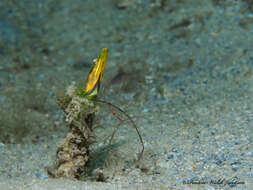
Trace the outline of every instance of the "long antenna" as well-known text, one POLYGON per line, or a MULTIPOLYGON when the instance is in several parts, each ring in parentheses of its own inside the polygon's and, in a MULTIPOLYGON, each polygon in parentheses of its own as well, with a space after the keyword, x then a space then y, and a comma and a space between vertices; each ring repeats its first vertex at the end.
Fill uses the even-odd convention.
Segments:
POLYGON ((142 150, 139 156, 138 157, 138 161, 142 158, 144 150, 144 145, 143 140, 137 127, 135 123, 129 115, 123 110, 117 106, 109 102, 108 102, 101 100, 96 99, 95 101, 106 104, 116 109, 125 115, 132 124, 135 129, 137 133, 139 138, 142 145, 142 150))

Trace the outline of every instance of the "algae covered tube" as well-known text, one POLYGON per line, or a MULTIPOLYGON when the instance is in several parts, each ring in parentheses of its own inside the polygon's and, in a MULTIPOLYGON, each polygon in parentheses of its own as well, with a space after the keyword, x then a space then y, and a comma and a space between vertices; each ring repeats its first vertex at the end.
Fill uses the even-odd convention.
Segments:
POLYGON ((66 115, 66 120, 65 120, 68 125, 69 129, 68 133, 63 141, 57 149, 56 157, 56 161, 52 167, 48 169, 48 174, 53 177, 63 177, 79 179, 82 174, 88 171, 87 164, 89 160, 90 152, 89 147, 93 140, 92 138, 93 134, 93 121, 95 116, 99 109, 98 105, 91 99, 95 99, 99 91, 100 83, 102 78, 106 63, 108 53, 108 49, 104 48, 101 52, 98 59, 94 63, 94 64, 89 73, 87 81, 84 88, 77 88, 74 83, 68 87, 64 93, 57 97, 58 106, 59 105, 66 115))

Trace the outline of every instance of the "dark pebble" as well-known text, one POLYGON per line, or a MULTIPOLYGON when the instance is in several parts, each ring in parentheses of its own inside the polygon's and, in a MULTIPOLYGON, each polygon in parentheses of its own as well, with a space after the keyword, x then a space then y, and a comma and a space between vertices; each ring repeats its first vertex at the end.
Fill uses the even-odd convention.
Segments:
POLYGON ((218 158, 218 156, 214 154, 211 154, 211 155, 208 160, 210 160, 214 162, 215 164, 220 165, 222 164, 222 160, 218 158))
POLYGON ((219 159, 218 158, 215 162, 215 164, 220 165, 222 164, 222 161, 219 159))
POLYGON ((172 150, 170 151, 177 153, 178 152, 176 148, 172 148, 172 150))
POLYGON ((232 169, 235 173, 239 168, 238 166, 233 166, 232 169))
POLYGON ((231 165, 240 165, 242 163, 238 160, 235 160, 231 162, 231 165))
POLYGON ((211 133, 212 136, 216 134, 217 133, 217 129, 214 129, 211 133))
POLYGON ((173 154, 169 154, 167 158, 168 159, 173 159, 174 157, 174 155, 173 154))
POLYGON ((237 145, 241 144, 241 141, 239 140, 238 139, 235 143, 235 145, 237 145))
POLYGON ((160 174, 162 173, 158 170, 153 170, 152 173, 153 175, 160 174))

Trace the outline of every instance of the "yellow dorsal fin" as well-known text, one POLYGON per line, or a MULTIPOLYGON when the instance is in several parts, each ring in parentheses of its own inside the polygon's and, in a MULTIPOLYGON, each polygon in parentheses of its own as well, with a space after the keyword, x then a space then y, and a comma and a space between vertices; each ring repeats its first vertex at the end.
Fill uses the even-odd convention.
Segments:
POLYGON ((87 81, 85 85, 85 89, 84 90, 87 95, 92 97, 98 94, 100 85, 100 81, 102 78, 106 64, 108 54, 108 50, 107 48, 103 48, 100 53, 100 54, 98 58, 94 63, 93 67, 91 69, 88 75, 88 77, 87 81))

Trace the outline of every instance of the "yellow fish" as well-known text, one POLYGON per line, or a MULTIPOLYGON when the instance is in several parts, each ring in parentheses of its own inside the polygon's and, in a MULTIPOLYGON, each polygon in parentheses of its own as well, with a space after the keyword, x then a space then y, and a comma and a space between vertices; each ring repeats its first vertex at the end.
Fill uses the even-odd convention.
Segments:
POLYGON ((87 82, 86 82, 84 90, 86 95, 90 96, 88 97, 93 97, 97 95, 99 91, 100 86, 100 82, 102 78, 106 64, 108 54, 108 50, 107 48, 103 48, 100 53, 99 57, 93 62, 94 64, 89 73, 88 76, 87 82))

